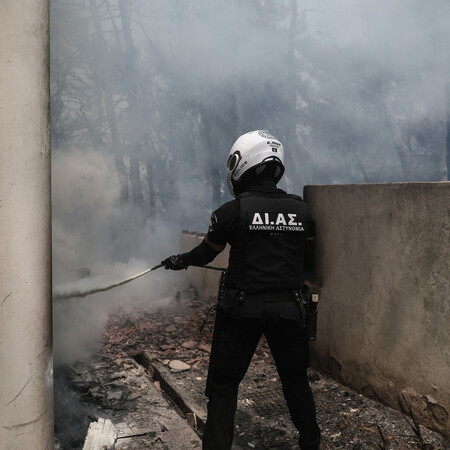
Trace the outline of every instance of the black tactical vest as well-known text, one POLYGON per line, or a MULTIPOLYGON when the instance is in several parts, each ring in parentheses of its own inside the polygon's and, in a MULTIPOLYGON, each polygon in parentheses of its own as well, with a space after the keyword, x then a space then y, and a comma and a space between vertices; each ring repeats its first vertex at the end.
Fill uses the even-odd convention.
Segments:
POLYGON ((249 292, 274 291, 281 291, 301 288, 303 281, 303 252, 306 235, 305 227, 309 225, 309 218, 307 206, 300 197, 281 192, 271 193, 251 193, 246 192, 238 196, 240 203, 240 212, 238 230, 231 244, 228 280, 229 286, 249 292))

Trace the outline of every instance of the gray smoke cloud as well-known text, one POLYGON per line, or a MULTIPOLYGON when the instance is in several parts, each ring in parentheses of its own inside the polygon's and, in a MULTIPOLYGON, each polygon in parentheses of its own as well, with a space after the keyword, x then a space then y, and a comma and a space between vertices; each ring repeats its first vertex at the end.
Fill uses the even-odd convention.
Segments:
MULTIPOLYGON (((304 0, 296 2, 297 17, 292 20, 294 2, 283 0, 212 1, 97 1, 105 47, 100 46, 90 1, 52 0, 51 71, 52 85, 53 261, 55 285, 76 281, 79 268, 89 268, 92 276, 125 277, 158 264, 162 258, 178 251, 178 236, 182 229, 206 231, 211 211, 230 198, 225 185, 225 164, 229 150, 239 134, 256 129, 269 129, 286 147, 286 174, 280 186, 300 194, 305 184, 438 180, 447 178, 449 93, 449 62, 450 6, 446 0, 402 0, 369 2, 361 0, 320 1, 304 0), (138 159, 143 201, 138 205, 131 175, 125 184, 133 193, 128 202, 120 201, 124 185, 113 153, 113 138, 104 101, 110 88, 125 171, 130 176, 133 158, 138 159), (126 49, 126 41, 120 37, 123 29, 121 4, 127 4, 136 59, 126 49), (154 194, 154 216, 148 212, 154 194)), ((111 292, 55 305, 55 337, 58 359, 66 361, 79 356, 99 339, 112 307, 141 301, 151 306, 177 289, 175 274, 158 271, 111 292)))
MULTIPOLYGON (((52 159, 53 221, 53 282, 55 292, 83 292, 89 289, 107 286, 142 272, 159 263, 163 255, 176 252, 178 240, 177 229, 167 224, 157 224, 154 230, 144 227, 135 227, 132 208, 123 208, 119 201, 119 187, 110 155, 84 149, 73 149, 67 152, 53 152, 52 159), (90 274, 85 278, 78 278, 90 274)), ((81 298, 72 298, 54 301, 54 357, 56 364, 70 364, 89 355, 98 348, 110 314, 120 308, 125 315, 134 306, 144 307, 149 313, 170 303, 178 288, 178 275, 160 269, 120 287, 81 298)))

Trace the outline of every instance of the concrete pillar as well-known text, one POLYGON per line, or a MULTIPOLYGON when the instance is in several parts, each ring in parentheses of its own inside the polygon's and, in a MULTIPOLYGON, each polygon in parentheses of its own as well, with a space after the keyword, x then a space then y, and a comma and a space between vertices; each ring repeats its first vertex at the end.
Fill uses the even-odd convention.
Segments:
POLYGON ((51 352, 51 228, 50 205, 49 83, 49 0, 0 0, 0 445, 1 449, 53 449, 52 357, 51 352))

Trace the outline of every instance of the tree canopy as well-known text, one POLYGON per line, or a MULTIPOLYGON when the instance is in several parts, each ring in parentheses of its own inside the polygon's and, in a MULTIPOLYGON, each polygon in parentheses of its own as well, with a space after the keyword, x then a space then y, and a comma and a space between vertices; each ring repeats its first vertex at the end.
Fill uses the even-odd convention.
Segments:
POLYGON ((192 0, 184 3, 176 0, 51 0, 51 105, 53 153, 82 152, 87 149, 112 160, 120 203, 132 205, 143 224, 175 218, 187 227, 202 223, 212 210, 229 197, 225 184, 225 165, 229 149, 240 134, 255 129, 267 129, 280 139, 286 148, 286 172, 283 187, 299 194, 305 184, 448 180, 450 88, 448 54, 450 5, 444 0, 427 3, 417 0, 367 2, 344 0, 337 5, 307 0, 192 0), (189 204, 197 210, 197 223, 181 206, 189 204))

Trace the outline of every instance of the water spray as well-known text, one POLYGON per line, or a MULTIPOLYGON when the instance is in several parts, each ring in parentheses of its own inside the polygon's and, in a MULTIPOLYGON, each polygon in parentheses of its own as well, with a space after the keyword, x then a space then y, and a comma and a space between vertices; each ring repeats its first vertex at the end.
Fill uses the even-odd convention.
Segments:
MULTIPOLYGON (((96 293, 106 291, 130 282, 152 271, 164 266, 164 264, 159 264, 142 272, 117 282, 114 282, 105 286, 92 288, 86 288, 84 289, 74 283, 56 286, 53 289, 53 300, 62 300, 75 297, 84 297, 96 293)), ((206 265, 201 266, 193 266, 213 270, 223 271, 227 269, 214 266, 206 265)))

